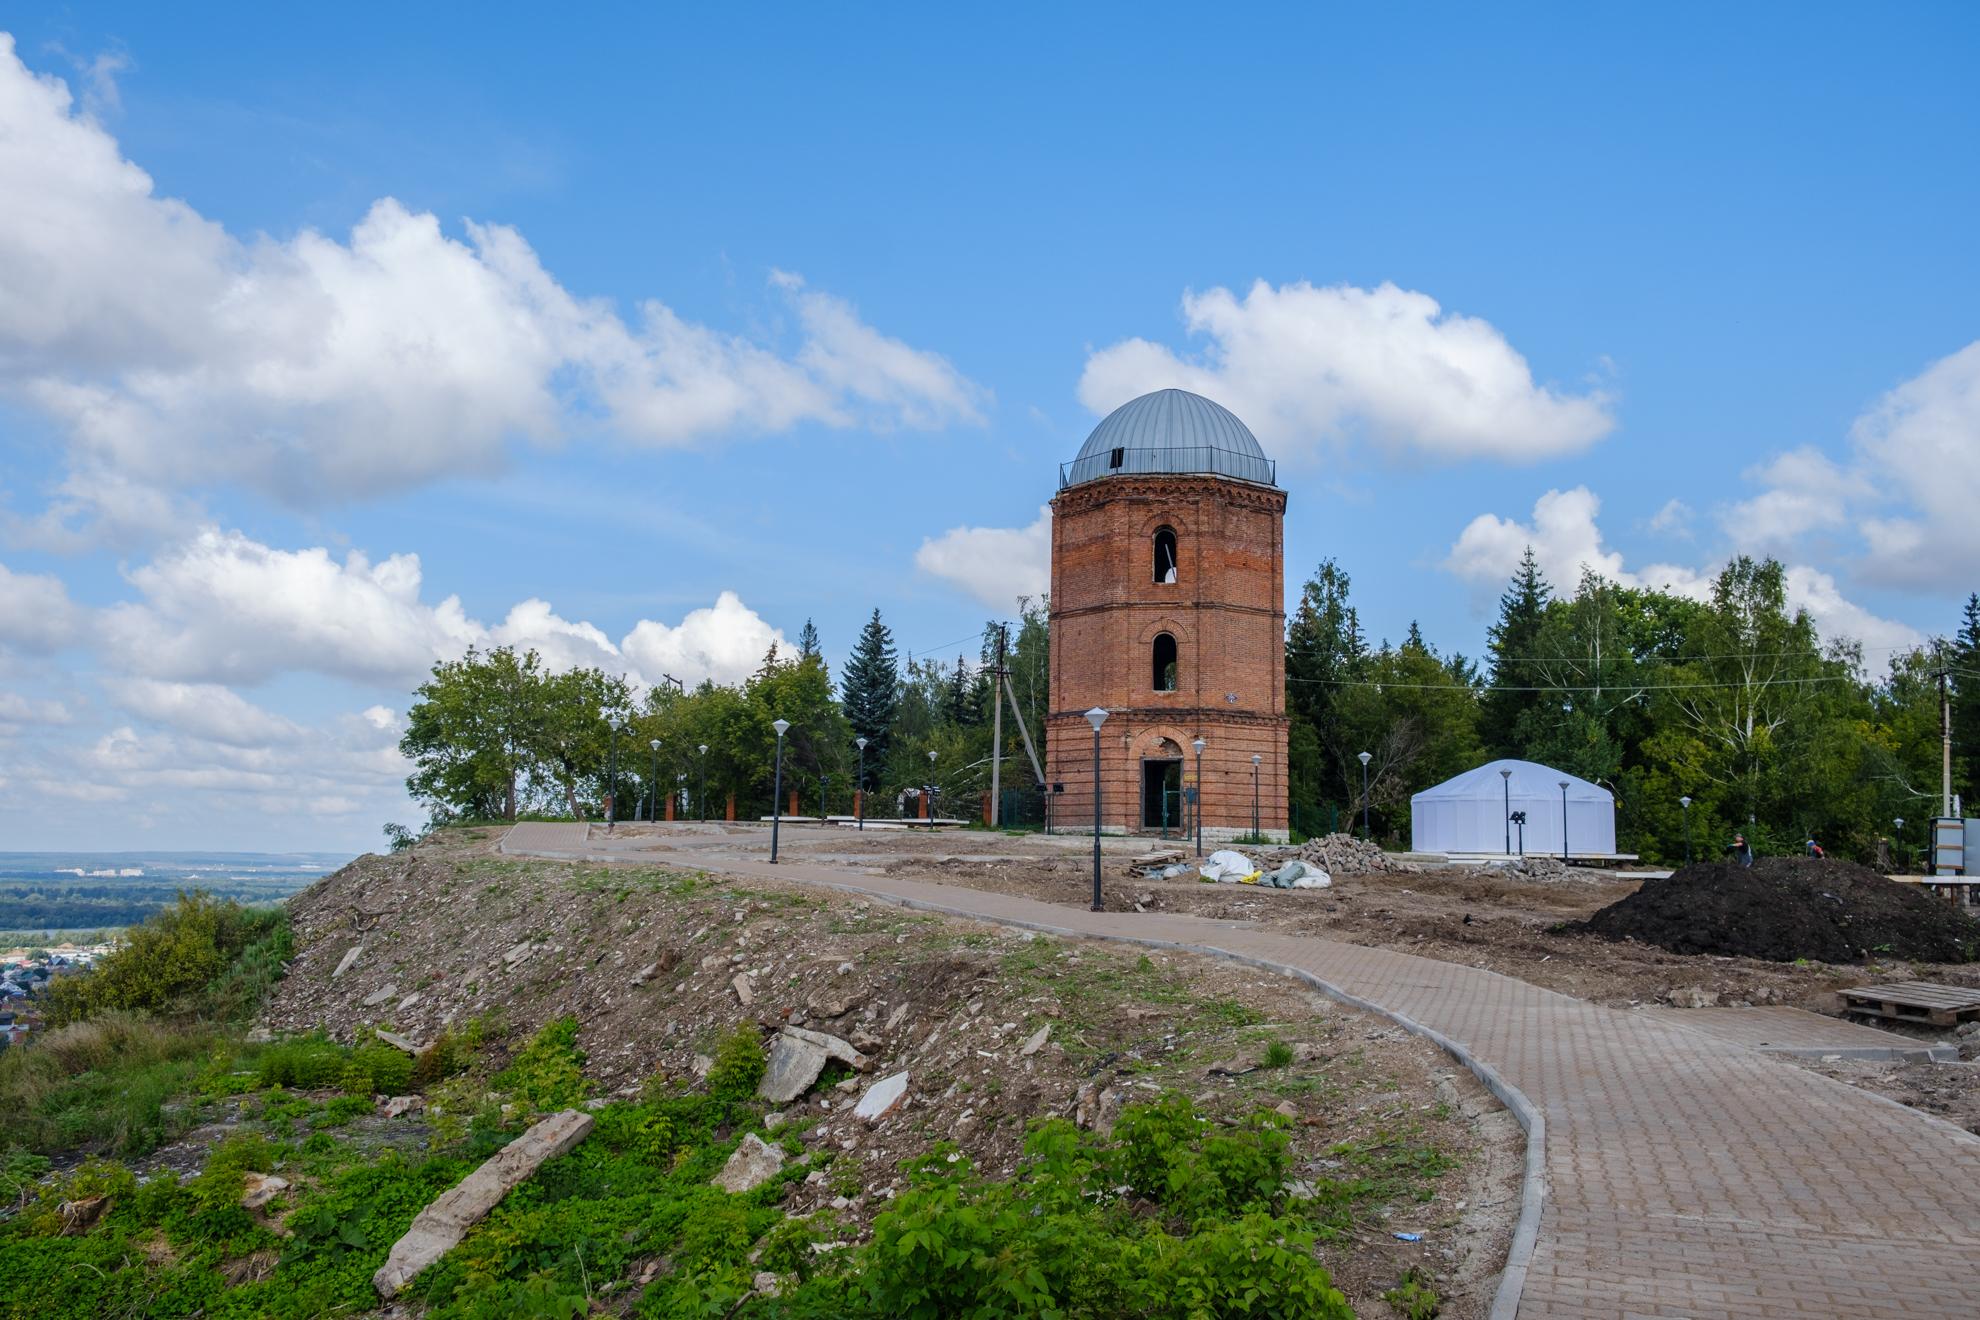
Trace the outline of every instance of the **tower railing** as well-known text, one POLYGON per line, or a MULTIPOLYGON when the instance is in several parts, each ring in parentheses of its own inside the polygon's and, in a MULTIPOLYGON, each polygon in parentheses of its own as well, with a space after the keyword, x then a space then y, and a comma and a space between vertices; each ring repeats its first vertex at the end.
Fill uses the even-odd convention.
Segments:
POLYGON ((1215 446, 1164 448, 1115 448, 1060 464, 1060 489, 1112 476, 1131 475, 1210 475, 1267 486, 1276 486, 1276 463, 1261 456, 1215 446))

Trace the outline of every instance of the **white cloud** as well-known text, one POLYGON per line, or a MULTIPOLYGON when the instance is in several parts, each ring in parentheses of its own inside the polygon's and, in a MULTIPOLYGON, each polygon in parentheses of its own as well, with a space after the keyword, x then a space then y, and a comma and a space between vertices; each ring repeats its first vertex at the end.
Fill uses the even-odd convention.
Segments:
POLYGON ((803 335, 789 351, 688 323, 656 300, 642 303, 636 329, 603 300, 579 298, 560 286, 515 229, 467 222, 463 241, 389 197, 376 202, 343 241, 309 230, 288 239, 238 237, 155 188, 92 115, 77 113, 66 84, 27 71, 0 35, 0 235, 0 386, 59 420, 70 433, 77 481, 62 493, 56 515, 93 517, 98 477, 112 473, 146 488, 194 489, 237 480, 305 506, 498 465, 516 438, 547 442, 599 425, 636 441, 676 445, 735 431, 778 431, 808 420, 834 426, 933 426, 982 420, 983 393, 942 358, 879 334, 841 301, 780 274, 774 282, 795 311, 803 335))
POLYGON ((459 654, 483 632, 465 616, 455 596, 430 606, 420 599, 421 569, 417 555, 394 555, 374 564, 362 552, 352 551, 339 564, 326 549, 276 550, 240 534, 209 528, 127 575, 144 599, 112 607, 102 618, 107 651, 114 664, 147 676, 184 682, 258 683, 283 672, 300 670, 401 686, 417 680, 437 658, 459 654))
POLYGON ((291 721, 252 704, 227 687, 214 684, 187 684, 140 678, 111 679, 106 685, 119 705, 128 712, 162 726, 235 747, 256 747, 296 741, 304 732, 291 721))
POLYGON ((1688 540, 1691 534, 1690 528, 1693 512, 1689 505, 1679 498, 1671 498, 1649 521, 1648 526, 1651 531, 1688 540))
POLYGON ((0 564, 0 649, 12 648, 41 654, 58 650, 74 641, 84 613, 72 602, 63 583, 52 575, 15 573, 0 564))
MULTIPOLYGON (((1653 564, 1638 570, 1627 569, 1622 554, 1606 546, 1596 520, 1602 503, 1585 485, 1565 491, 1551 489, 1536 500, 1529 523, 1482 513, 1463 529, 1443 563, 1446 570, 1484 590, 1499 590, 1510 578, 1530 545, 1543 573, 1557 592, 1573 592, 1584 567, 1622 585, 1657 589, 1701 600, 1709 597, 1719 566, 1697 568, 1674 564, 1653 564)), ((1922 635, 1907 625, 1878 616, 1844 597, 1833 576, 1803 564, 1789 564, 1784 574, 1788 606, 1806 609, 1826 638, 1850 637, 1879 653, 1920 643, 1922 635)))
POLYGON ((1188 331, 1210 340, 1201 356, 1184 357, 1167 347, 1137 337, 1092 353, 1078 386, 1082 403, 1103 414, 1130 398, 1166 386, 1203 393, 1235 411, 1276 456, 1294 457, 1361 441, 1393 455, 1413 453, 1444 459, 1529 460, 1582 451, 1612 430, 1611 399, 1599 388, 1575 395, 1535 382, 1527 362, 1491 323, 1444 310, 1432 297, 1385 283, 1374 289, 1294 283, 1275 287, 1259 280, 1242 299, 1224 287, 1184 295, 1183 312, 1188 331))
POLYGON ((914 556, 917 568, 961 587, 977 600, 994 609, 1009 611, 1020 597, 1041 598, 1050 591, 1051 517, 1049 506, 1043 506, 1032 523, 1022 528, 956 527, 923 542, 914 556))
POLYGON ((623 639, 621 650, 627 661, 652 684, 670 675, 690 688, 706 677, 720 683, 738 683, 755 671, 774 642, 787 655, 793 650, 780 631, 770 626, 731 591, 721 592, 714 606, 689 612, 676 627, 644 619, 623 639))
POLYGON ((1861 526, 1869 551, 1864 571, 1878 580, 1913 587, 1971 590, 1974 564, 1980 561, 1980 400, 1980 341, 1975 341, 1889 392, 1853 424, 1850 438, 1858 466, 1850 487, 1879 490, 1908 506, 1895 515, 1866 517, 1861 526))
POLYGON ((0 690, 0 736, 11 736, 20 732, 23 726, 61 726, 70 723, 73 717, 65 703, 54 699, 34 700, 16 691, 0 690))
POLYGON ((1748 480, 1762 487, 1760 494, 1722 509, 1718 519, 1725 534, 1739 548, 1760 553, 1781 554, 1811 533, 1846 526, 1845 476, 1828 457, 1810 447, 1786 452, 1746 474, 1748 480))

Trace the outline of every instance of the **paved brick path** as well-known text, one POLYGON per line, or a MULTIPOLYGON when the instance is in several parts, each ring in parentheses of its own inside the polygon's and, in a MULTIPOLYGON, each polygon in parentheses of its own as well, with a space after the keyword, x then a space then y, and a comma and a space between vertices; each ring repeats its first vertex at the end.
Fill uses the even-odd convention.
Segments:
MULTIPOLYGON (((1682 1026, 1667 1015, 1606 1009, 1483 970, 1392 952, 1186 916, 1102 913, 1004 895, 790 862, 780 866, 697 848, 691 866, 861 891, 921 907, 1085 935, 1185 944, 1291 968, 1439 1034, 1497 1074, 1545 1117, 1538 1158, 1545 1192, 1522 1289, 1515 1273, 1496 1315, 1543 1318, 1980 1316, 1980 1143, 1951 1125, 1802 1069, 1736 1038, 1682 1026)), ((518 825, 503 844, 508 852, 623 858, 629 849, 594 845, 584 826, 518 825)))

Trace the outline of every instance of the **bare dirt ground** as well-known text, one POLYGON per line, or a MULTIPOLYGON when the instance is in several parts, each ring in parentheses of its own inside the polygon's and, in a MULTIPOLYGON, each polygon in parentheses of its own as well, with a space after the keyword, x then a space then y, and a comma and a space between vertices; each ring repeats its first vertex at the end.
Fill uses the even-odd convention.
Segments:
MULTIPOLYGON (((1579 998, 1617 1007, 1651 1004, 1784 1005, 1832 1015, 1841 1012, 1835 991, 1864 984, 1914 979, 1980 987, 1980 965, 1882 960, 1860 964, 1780 963, 1755 958, 1677 954, 1653 945, 1565 929, 1636 890, 1641 881, 1598 870, 1568 869, 1562 879, 1516 877, 1496 868, 1411 865, 1410 869, 1372 874, 1335 873, 1328 890, 1285 890, 1137 877, 1129 869, 1133 856, 1185 845, 1152 839, 1106 838, 1102 857, 1103 898, 1108 909, 1177 912, 1242 921, 1485 968, 1579 998)), ((1086 907, 1091 901, 1091 838, 1048 838, 988 831, 868 832, 802 828, 786 832, 783 845, 790 858, 1086 907)), ((1805 1061, 1817 1070, 1980 1133, 1980 1035, 1958 1040, 1966 1059, 1960 1064, 1805 1061)), ((768 843, 744 832, 719 841, 725 851, 762 852, 768 843)), ((1934 1044, 1953 1040, 1945 1031, 1906 1028, 1903 1033, 1934 1044)), ((1261 862, 1273 854, 1270 848, 1252 851, 1261 862)))
MULTIPOLYGON (((645 864, 566 863, 495 856, 496 831, 449 831, 405 855, 365 858, 290 900, 299 954, 270 1007, 266 1025, 277 1032, 321 1026, 343 1040, 376 1026, 422 1041, 478 1018, 515 1042, 562 1013, 576 1015, 588 1069, 605 1091, 634 1089, 656 1072, 687 1078, 705 1070, 717 1039, 743 1022, 769 1033, 787 1023, 841 1036, 874 1060, 868 1076, 832 1073, 782 1112, 800 1127, 817 1176, 792 1188, 793 1213, 828 1205, 865 1224, 900 1184, 899 1164, 944 1139, 958 1142, 982 1171, 1002 1176, 1015 1168, 1027 1120, 1055 1114, 1102 1126, 1124 1105, 1180 1088, 1221 1121, 1264 1106, 1291 1116, 1297 1173, 1326 1204, 1343 1195, 1351 1207, 1321 1251, 1338 1284, 1364 1317, 1389 1313, 1379 1296, 1412 1268, 1433 1280, 1449 1317, 1485 1315, 1517 1216, 1523 1141, 1510 1116, 1439 1049, 1376 1018, 1333 1003, 1283 979, 1209 958, 1121 950, 918 913, 794 885, 693 873, 692 849, 645 864), (871 1078, 905 1070, 912 1080, 905 1106, 870 1128, 848 1112, 871 1078)), ((820 830, 819 851, 874 857, 887 848, 820 830)), ((709 830, 695 836, 700 845, 729 848, 756 835, 709 830)), ((953 850, 955 835, 907 842, 953 850)))

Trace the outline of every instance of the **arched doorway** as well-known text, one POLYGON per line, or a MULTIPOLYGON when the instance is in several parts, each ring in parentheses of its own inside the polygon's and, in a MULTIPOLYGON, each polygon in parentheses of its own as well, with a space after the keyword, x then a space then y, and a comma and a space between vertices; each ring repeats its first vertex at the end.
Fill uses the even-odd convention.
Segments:
POLYGON ((1181 746, 1169 738, 1160 738, 1141 760, 1142 792, 1141 824, 1143 828, 1168 833, 1178 832, 1181 828, 1183 755, 1181 746))

